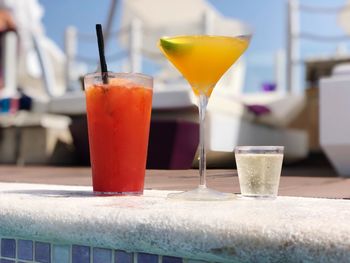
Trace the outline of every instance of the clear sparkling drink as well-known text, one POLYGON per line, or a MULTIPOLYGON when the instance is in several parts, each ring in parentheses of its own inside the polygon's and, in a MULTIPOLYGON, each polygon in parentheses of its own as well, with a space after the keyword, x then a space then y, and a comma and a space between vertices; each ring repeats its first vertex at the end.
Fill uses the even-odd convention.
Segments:
POLYGON ((235 155, 239 180, 241 191, 242 196, 251 197, 264 197, 268 198, 269 197, 273 198, 277 196, 283 159, 283 152, 249 152, 237 152, 237 149, 235 155))

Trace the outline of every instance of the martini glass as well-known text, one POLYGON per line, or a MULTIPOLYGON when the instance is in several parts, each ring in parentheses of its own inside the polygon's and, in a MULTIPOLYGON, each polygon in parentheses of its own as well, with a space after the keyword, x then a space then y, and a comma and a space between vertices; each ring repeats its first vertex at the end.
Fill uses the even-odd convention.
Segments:
POLYGON ((189 35, 169 37, 162 37, 158 44, 159 47, 168 60, 179 70, 189 83, 198 100, 199 117, 200 125, 199 160, 199 166, 200 184, 196 189, 179 193, 173 193, 168 195, 169 198, 189 200, 228 200, 234 198, 234 194, 222 193, 206 187, 206 166, 205 119, 207 103, 216 84, 222 76, 230 67, 243 53, 247 48, 250 42, 251 34, 228 37, 229 36, 193 35, 189 35))

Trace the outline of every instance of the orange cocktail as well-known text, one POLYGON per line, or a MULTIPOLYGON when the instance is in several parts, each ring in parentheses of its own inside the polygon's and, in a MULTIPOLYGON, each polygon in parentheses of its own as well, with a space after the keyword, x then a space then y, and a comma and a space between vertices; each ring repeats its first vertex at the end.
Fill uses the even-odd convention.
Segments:
POLYGON ((142 194, 144 185, 144 180, 146 164, 148 142, 152 101, 152 78, 141 74, 123 73, 108 73, 108 83, 103 85, 101 73, 87 75, 84 80, 86 99, 90 153, 90 157, 92 169, 93 187, 94 192, 105 194, 142 194))
POLYGON ((198 100, 200 132, 199 149, 199 163, 200 185, 196 189, 181 193, 171 193, 167 196, 171 198, 189 200, 231 200, 235 195, 220 192, 207 188, 206 183, 206 163, 205 122, 206 108, 211 94, 216 84, 222 76, 244 52, 248 47, 251 36, 249 28, 244 28, 243 25, 241 29, 245 34, 241 35, 233 32, 234 36, 202 35, 186 35, 170 37, 162 37, 159 41, 158 46, 167 58, 182 74, 186 78, 198 100))

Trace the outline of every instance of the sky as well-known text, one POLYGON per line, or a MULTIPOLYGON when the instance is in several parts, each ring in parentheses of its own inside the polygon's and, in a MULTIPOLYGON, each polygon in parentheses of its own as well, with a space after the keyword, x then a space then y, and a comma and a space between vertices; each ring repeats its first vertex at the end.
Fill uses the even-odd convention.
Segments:
MULTIPOLYGON (((254 33, 251 44, 245 55, 247 63, 247 71, 245 81, 245 91, 255 91, 260 89, 261 85, 265 82, 274 82, 274 67, 275 55, 278 50, 284 50, 286 45, 286 0, 208 0, 214 7, 225 16, 245 21, 253 27, 254 33)), ((74 25, 81 33, 94 33, 94 23, 104 23, 108 12, 109 1, 105 0, 62 0, 58 1, 46 0, 39 0, 45 9, 44 22, 47 35, 57 43, 62 49, 64 45, 63 39, 65 28, 70 25, 74 25)), ((302 14, 301 19, 302 30, 308 32, 321 33, 325 35, 340 35, 344 33, 337 24, 337 19, 335 15, 328 14, 324 15, 302 14)), ((305 40, 301 42, 301 56, 305 58, 316 55, 323 55, 334 54, 339 43, 317 43, 305 40)), ((323 6, 340 6, 344 4, 346 0, 300 0, 304 4, 323 6)), ((81 55, 93 57, 97 56, 96 47, 96 43, 93 42, 80 48, 81 55)), ((117 15, 113 26, 117 30, 119 16, 117 15)), ((350 49, 349 42, 345 42, 343 45, 350 49)))

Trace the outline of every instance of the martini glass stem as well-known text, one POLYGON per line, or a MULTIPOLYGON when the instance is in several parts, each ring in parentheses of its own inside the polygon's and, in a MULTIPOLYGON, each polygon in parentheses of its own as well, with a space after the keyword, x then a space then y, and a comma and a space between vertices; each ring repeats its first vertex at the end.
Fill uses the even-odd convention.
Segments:
POLYGON ((200 124, 199 149, 199 163, 200 187, 202 188, 206 188, 206 152, 205 131, 205 122, 206 110, 208 101, 208 97, 205 94, 201 93, 200 94, 198 98, 199 120, 200 124))

